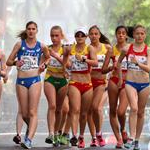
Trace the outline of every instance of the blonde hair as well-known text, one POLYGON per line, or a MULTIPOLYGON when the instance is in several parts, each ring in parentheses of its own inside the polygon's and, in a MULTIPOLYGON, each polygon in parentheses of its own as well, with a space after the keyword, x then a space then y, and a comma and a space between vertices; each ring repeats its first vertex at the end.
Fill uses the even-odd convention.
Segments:
POLYGON ((62 39, 66 41, 68 41, 68 40, 65 36, 61 27, 57 25, 56 25, 52 27, 50 31, 50 35, 51 34, 53 30, 60 30, 60 31, 62 35, 62 39))

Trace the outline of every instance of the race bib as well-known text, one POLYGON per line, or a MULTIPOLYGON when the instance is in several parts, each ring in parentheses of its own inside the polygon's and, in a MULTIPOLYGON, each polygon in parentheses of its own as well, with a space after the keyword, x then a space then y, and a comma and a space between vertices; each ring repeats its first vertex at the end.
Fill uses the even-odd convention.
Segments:
POLYGON ((62 64, 56 59, 57 58, 51 57, 50 62, 49 64, 51 68, 62 68, 62 64))
POLYGON ((33 70, 38 68, 38 60, 37 56, 21 56, 21 60, 24 62, 22 66, 20 68, 21 71, 26 71, 33 70))
MULTIPOLYGON (((128 67, 130 70, 141 71, 143 70, 137 65, 130 60, 134 57, 134 55, 130 54, 128 58, 128 67)), ((143 64, 147 64, 147 57, 145 56, 135 56, 137 60, 139 62, 143 64)))
POLYGON ((98 62, 98 66, 96 67, 92 67, 92 69, 101 69, 105 60, 105 55, 97 55, 98 62))
MULTIPOLYGON (((85 62, 83 62, 75 58, 77 57, 73 56, 71 57, 72 65, 71 70, 74 71, 84 71, 88 70, 88 64, 85 62)), ((84 57, 86 58, 85 55, 84 57)), ((81 55, 81 57, 82 57, 82 56, 81 55)))

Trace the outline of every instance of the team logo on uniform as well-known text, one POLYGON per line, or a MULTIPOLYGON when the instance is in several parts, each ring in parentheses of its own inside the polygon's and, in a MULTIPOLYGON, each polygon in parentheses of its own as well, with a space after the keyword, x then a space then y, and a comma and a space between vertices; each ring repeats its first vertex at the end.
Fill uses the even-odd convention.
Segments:
POLYGON ((22 50, 25 50, 25 47, 22 47, 22 50))
POLYGON ((22 86, 24 83, 24 81, 21 81, 22 86))

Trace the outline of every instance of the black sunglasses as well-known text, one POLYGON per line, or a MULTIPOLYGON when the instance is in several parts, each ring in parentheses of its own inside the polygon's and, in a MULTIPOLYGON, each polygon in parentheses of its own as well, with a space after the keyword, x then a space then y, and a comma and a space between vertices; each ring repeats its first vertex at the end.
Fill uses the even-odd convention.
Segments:
POLYGON ((86 37, 86 35, 84 33, 80 32, 79 32, 75 34, 75 38, 76 36, 77 38, 80 37, 86 37))

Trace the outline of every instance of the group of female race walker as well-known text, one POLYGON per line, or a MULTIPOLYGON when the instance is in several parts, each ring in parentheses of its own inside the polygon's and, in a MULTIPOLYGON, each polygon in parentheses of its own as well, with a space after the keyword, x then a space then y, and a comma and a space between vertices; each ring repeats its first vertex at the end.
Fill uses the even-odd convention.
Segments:
POLYGON ((16 66, 17 70, 16 89, 16 93, 18 102, 17 127, 17 134, 12 140, 17 144, 21 144, 22 147, 28 149, 32 147, 32 140, 36 131, 38 118, 37 116, 38 106, 40 98, 42 86, 40 74, 46 70, 44 82, 44 92, 48 103, 47 120, 49 134, 45 141, 45 142, 56 146, 68 144, 69 141, 72 146, 78 146, 78 148, 85 148, 84 134, 86 123, 88 124, 92 139, 90 145, 91 147, 104 146, 106 144, 101 131, 103 120, 103 106, 106 101, 108 92, 110 124, 111 126, 117 141, 116 148, 129 148, 133 147, 133 150, 140 150, 139 141, 143 126, 144 120, 144 112, 149 94, 150 51, 149 47, 145 44, 146 30, 144 26, 138 25, 133 28, 133 37, 134 41, 132 43, 128 43, 128 29, 124 26, 118 26, 115 32, 116 40, 116 44, 112 46, 110 43, 108 38, 102 34, 99 28, 95 25, 90 28, 88 34, 84 28, 78 28, 75 32, 74 36, 76 42, 71 45, 63 45, 61 40, 65 39, 63 32, 60 26, 53 26, 50 31, 50 36, 52 43, 52 45, 47 46, 37 40, 36 36, 38 29, 37 24, 31 21, 26 24, 26 29, 17 36, 22 40, 16 43, 12 51, 5 64, 5 60, 4 53, 1 54, 1 67, 0 74, 6 82, 8 78, 8 70, 6 66, 16 66), (129 136, 125 129, 126 111, 128 106, 130 107, 129 120, 129 136), (21 142, 21 128, 24 121, 27 127, 24 139, 21 142), (72 138, 68 138, 70 127, 72 130, 72 138), (86 44, 86 38, 89 37, 90 41, 89 45, 86 44), (79 137, 78 134, 78 124, 79 126, 79 137))

